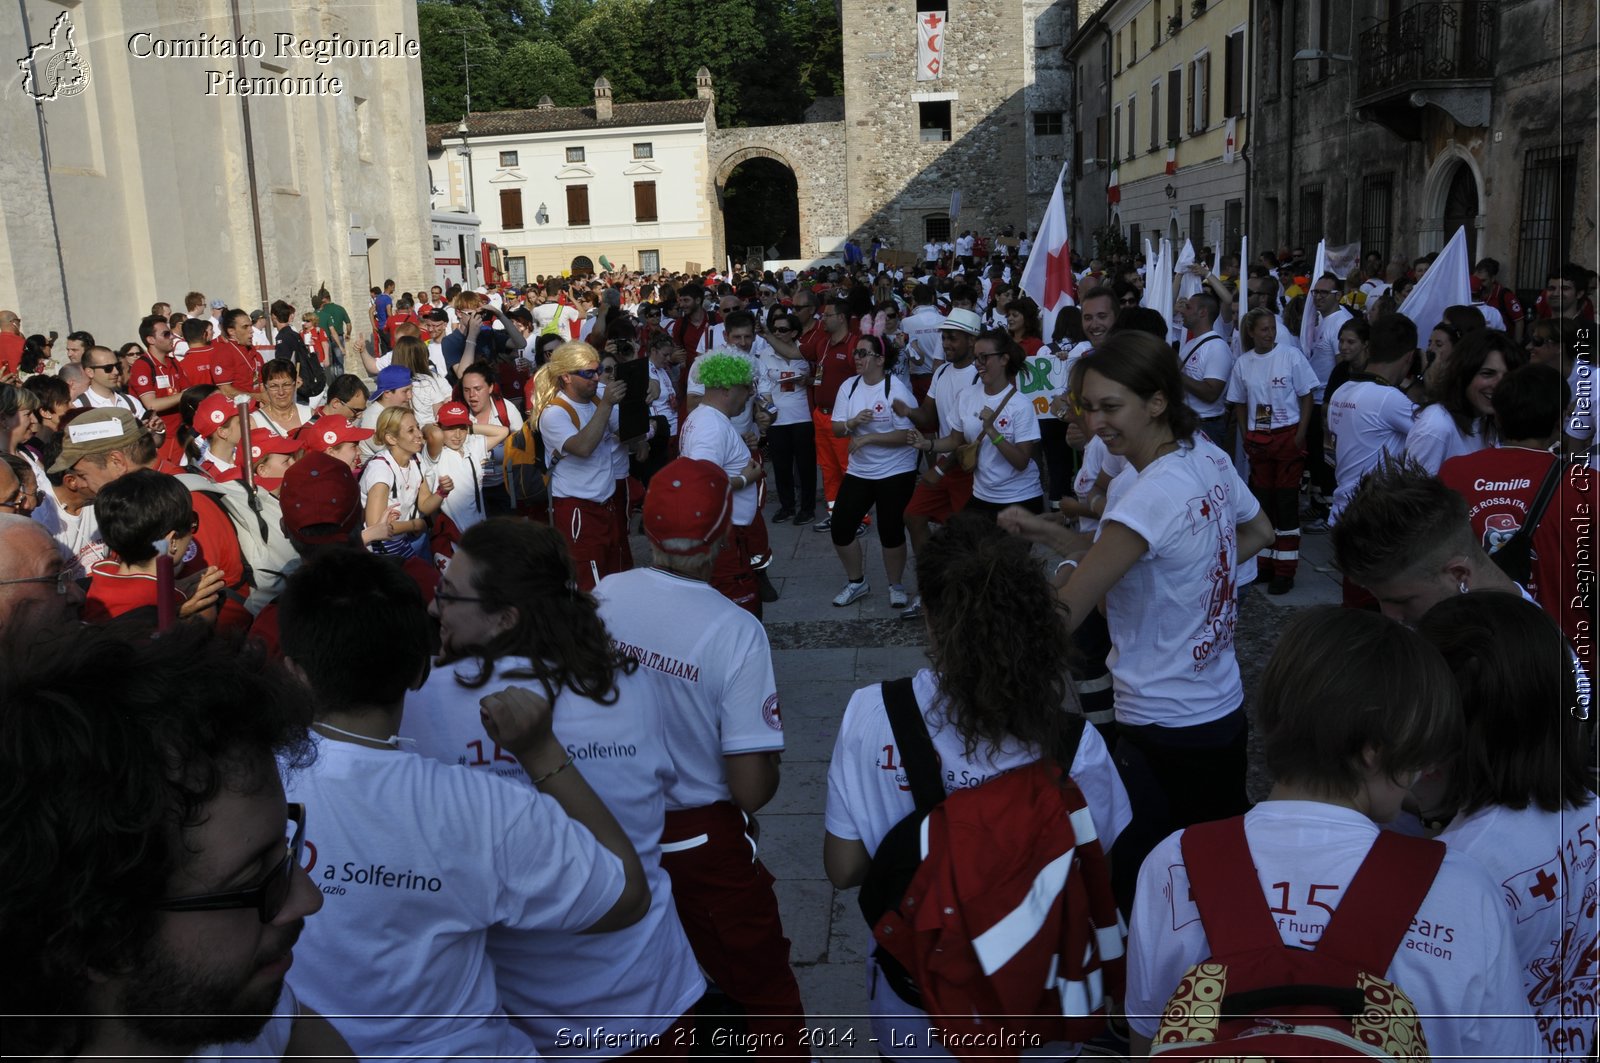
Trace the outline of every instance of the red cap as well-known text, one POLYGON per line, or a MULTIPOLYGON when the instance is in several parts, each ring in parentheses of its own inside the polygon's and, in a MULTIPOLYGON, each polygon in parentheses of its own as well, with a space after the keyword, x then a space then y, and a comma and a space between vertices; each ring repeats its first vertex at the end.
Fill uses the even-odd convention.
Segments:
POLYGON ((232 399, 218 391, 208 396, 199 404, 194 415, 192 428, 203 438, 209 438, 231 418, 238 415, 239 410, 232 399))
POLYGON ((354 474, 345 463, 324 453, 311 453, 291 467, 285 475, 279 495, 285 531, 293 538, 304 544, 347 544, 363 520, 359 489, 354 474), (330 527, 336 530, 306 536, 301 530, 314 527, 330 527))
POLYGON ((328 416, 300 428, 297 433, 297 441, 309 452, 323 452, 343 442, 361 442, 373 436, 373 430, 351 425, 344 417, 328 416))
POLYGON ((275 454, 296 454, 303 448, 303 444, 295 438, 261 432, 263 433, 252 433, 251 446, 251 457, 252 463, 260 462, 264 457, 275 454))
POLYGON ((681 457, 669 463, 652 477, 643 508, 643 529, 655 547, 675 555, 690 556, 707 552, 722 539, 731 521, 732 498, 729 477, 720 467, 708 461, 681 457), (692 540, 695 545, 690 548, 668 549, 661 544, 668 540, 692 540))
POLYGON ((436 422, 440 428, 470 427, 473 422, 469 408, 463 403, 458 401, 446 401, 439 406, 436 412, 436 422))

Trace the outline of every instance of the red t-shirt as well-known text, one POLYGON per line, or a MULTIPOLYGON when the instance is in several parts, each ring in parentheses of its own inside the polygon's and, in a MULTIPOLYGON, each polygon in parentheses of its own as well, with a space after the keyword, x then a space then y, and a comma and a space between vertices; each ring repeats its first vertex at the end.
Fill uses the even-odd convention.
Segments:
POLYGON ((391 346, 395 343, 395 329, 397 325, 404 323, 411 323, 420 326, 420 319, 413 312, 403 312, 399 313, 393 313, 389 315, 383 327, 391 346))
MULTIPOLYGON (((1584 597, 1576 592, 1580 569, 1589 565, 1579 552, 1580 542, 1573 529, 1591 524, 1597 500, 1596 472, 1583 466, 1568 466, 1534 533, 1532 575, 1527 590, 1563 629, 1589 675, 1595 676, 1596 656, 1591 619, 1583 607, 1584 597)), ((1501 446, 1446 460, 1440 468, 1439 479, 1467 500, 1472 527, 1487 551, 1497 547, 1520 528, 1554 458, 1549 452, 1501 446)))
POLYGON ((822 332, 823 339, 818 343, 819 351, 818 358, 821 370, 821 379, 814 391, 814 405, 818 410, 831 413, 840 386, 856 374, 854 358, 854 352, 860 338, 856 331, 852 330, 836 343, 829 340, 826 331, 822 332))
POLYGON ((272 660, 281 660, 283 656, 281 645, 277 602, 273 601, 268 603, 254 619, 250 626, 248 638, 261 642, 272 660))
MULTIPOLYGON (((149 397, 165 398, 178 393, 186 385, 182 367, 178 364, 147 353, 136 358, 131 368, 128 383, 128 392, 147 406, 149 397)), ((181 424, 181 414, 177 407, 159 414, 167 430, 166 435, 169 440, 176 438, 181 424)))
POLYGON ((11 372, 15 372, 19 369, 20 363, 25 347, 24 337, 14 333, 0 333, 0 367, 11 372))
MULTIPOLYGON (((91 580, 83 610, 83 621, 93 624, 102 624, 137 609, 158 606, 157 579, 153 574, 133 573, 119 574, 119 562, 106 560, 91 566, 91 580)), ((182 592, 174 588, 179 605, 186 599, 182 592)))
POLYGON ((252 393, 258 390, 256 384, 259 368, 259 362, 253 350, 246 350, 230 340, 221 339, 206 347, 190 349, 183 362, 183 374, 186 387, 202 384, 229 385, 240 391, 252 393))
MULTIPOLYGON (((243 597, 248 597, 249 586, 244 577, 244 562, 235 530, 230 519, 214 501, 201 492, 191 491, 192 504, 199 523, 195 538, 200 553, 185 569, 185 574, 203 570, 206 566, 215 566, 222 571, 226 587, 243 597)), ((241 602, 224 595, 221 600, 217 623, 218 630, 247 630, 253 619, 241 602)))
POLYGON ((679 319, 673 327, 673 341, 687 352, 682 378, 686 386, 692 366, 697 357, 710 351, 701 349, 708 347, 710 332, 719 319, 714 315, 707 312, 702 323, 697 326, 692 319, 692 315, 679 319))

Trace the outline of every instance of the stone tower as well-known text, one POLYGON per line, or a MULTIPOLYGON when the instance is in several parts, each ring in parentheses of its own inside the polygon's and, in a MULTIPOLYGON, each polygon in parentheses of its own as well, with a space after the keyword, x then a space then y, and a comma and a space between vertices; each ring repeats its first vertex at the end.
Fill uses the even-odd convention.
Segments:
POLYGON ((1007 225, 1032 229, 1044 205, 1033 206, 1035 175, 1048 169, 1051 187, 1072 131, 1063 124, 1053 143, 1033 144, 1032 111, 1048 110, 1060 121, 1071 118, 1066 99, 1054 100, 1062 82, 1048 78, 1032 92, 1039 55, 1066 42, 1058 26, 1077 23, 1073 0, 912 0, 884 4, 877 0, 841 0, 845 104, 849 226, 863 244, 878 234, 895 250, 919 250, 926 239, 948 228, 952 192, 961 191, 961 209, 950 236, 969 228, 992 233, 1007 225), (1036 154, 1057 154, 1057 161, 1033 159, 1036 154))

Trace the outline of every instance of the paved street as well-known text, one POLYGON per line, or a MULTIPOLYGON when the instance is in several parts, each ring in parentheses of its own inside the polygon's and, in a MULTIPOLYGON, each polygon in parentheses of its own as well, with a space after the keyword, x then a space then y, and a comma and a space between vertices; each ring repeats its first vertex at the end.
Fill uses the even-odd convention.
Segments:
MULTIPOLYGON (((827 764, 846 702, 857 687, 913 672, 925 663, 921 623, 901 621, 888 606, 877 536, 866 536, 866 572, 873 594, 846 608, 834 608, 830 602, 844 581, 828 535, 780 524, 770 530, 776 559, 768 571, 782 598, 766 606, 765 621, 770 634, 788 744, 779 793, 760 816, 762 856, 777 879, 785 927, 793 943, 792 958, 811 1019, 835 1045, 818 1053, 825 1058, 858 1058, 875 1054, 865 1014, 864 959, 869 938, 853 891, 835 892, 823 874, 821 859, 827 764)), ((1248 594, 1237 637, 1248 694, 1286 620, 1296 608, 1339 601, 1339 579, 1332 567, 1328 535, 1305 536, 1297 587, 1288 595, 1269 599, 1261 588, 1248 594)), ((1253 781, 1254 797, 1262 795, 1259 777, 1253 781)), ((914 573, 908 571, 908 588, 914 586, 914 573)))

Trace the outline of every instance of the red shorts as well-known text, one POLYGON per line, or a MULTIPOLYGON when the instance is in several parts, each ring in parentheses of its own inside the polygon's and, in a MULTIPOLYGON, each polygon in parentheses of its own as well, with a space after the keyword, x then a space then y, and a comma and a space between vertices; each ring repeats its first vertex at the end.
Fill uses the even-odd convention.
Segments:
POLYGON ((974 479, 973 473, 960 468, 959 464, 952 461, 952 468, 948 468, 936 484, 931 485, 924 479, 919 479, 905 511, 905 517, 922 516, 932 522, 943 523, 966 506, 972 496, 974 479))
POLYGON ((569 497, 555 497, 553 507, 554 527, 567 543, 573 564, 578 588, 586 592, 591 591, 600 579, 611 573, 615 551, 614 510, 610 504, 569 497))

